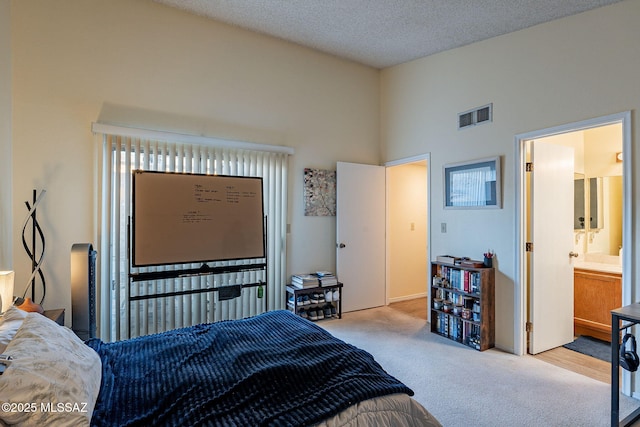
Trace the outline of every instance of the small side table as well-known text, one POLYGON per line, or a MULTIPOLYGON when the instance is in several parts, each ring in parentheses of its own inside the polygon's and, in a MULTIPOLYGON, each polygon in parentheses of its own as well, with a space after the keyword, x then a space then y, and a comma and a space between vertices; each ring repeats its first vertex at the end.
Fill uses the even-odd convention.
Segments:
POLYGON ((46 317, 54 321, 59 324, 59 325, 64 326, 65 309, 63 308, 64 309, 59 309, 45 310, 43 314, 46 317))
POLYGON ((620 332, 633 325, 640 324, 640 303, 635 303, 617 309, 611 310, 612 323, 611 336, 611 427, 617 427, 622 426, 627 427, 633 425, 640 417, 640 407, 635 410, 623 420, 619 420, 619 364, 620 332), (619 322, 626 322, 622 326, 619 322))

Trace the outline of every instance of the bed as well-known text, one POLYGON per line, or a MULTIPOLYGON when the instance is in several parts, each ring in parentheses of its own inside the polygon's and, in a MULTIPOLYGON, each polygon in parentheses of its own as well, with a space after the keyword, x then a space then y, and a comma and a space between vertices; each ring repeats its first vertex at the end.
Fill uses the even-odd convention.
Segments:
POLYGON ((414 394, 408 387, 384 371, 370 354, 336 338, 320 327, 287 311, 273 311, 247 319, 199 325, 112 343, 92 339, 84 343, 70 330, 36 313, 16 313, 10 308, 0 321, 0 338, 11 323, 16 335, 4 342, 0 339, 0 350, 13 359, 0 377, 0 423, 8 424, 71 426, 83 425, 106 426, 203 426, 314 425, 327 427, 364 425, 411 426, 439 426, 438 421, 423 407, 409 396, 414 394))

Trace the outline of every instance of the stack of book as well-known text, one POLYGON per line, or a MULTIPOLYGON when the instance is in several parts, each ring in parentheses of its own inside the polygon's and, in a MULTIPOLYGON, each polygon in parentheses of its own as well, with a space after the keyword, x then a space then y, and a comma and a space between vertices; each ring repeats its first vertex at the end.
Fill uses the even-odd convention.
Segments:
POLYGON ((312 288, 320 286, 326 287, 335 286, 339 283, 338 282, 337 277, 333 273, 326 271, 319 271, 312 274, 300 274, 292 275, 291 280, 291 285, 299 289, 303 289, 312 288))
POLYGON ((460 258, 449 255, 440 255, 436 257, 436 261, 442 263, 454 265, 460 262, 460 258))
POLYGON ((301 289, 318 287, 320 285, 318 276, 314 274, 298 274, 292 275, 291 282, 292 286, 301 289))
POLYGON ((316 274, 320 283, 320 285, 324 287, 337 285, 338 281, 335 275, 334 276, 331 272, 325 271, 317 271, 316 274))

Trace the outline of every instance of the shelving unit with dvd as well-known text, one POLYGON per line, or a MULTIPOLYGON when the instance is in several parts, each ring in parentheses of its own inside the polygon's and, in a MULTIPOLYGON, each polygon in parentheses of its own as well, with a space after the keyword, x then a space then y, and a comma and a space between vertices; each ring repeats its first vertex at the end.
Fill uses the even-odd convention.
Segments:
POLYGON ((495 272, 493 268, 480 268, 436 262, 431 262, 431 331, 480 351, 494 347, 495 343, 495 272))

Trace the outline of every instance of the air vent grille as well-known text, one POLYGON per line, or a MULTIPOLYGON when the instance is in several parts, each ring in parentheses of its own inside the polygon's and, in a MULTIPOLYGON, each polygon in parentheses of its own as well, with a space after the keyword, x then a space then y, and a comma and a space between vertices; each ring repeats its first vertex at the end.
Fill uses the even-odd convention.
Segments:
POLYGON ((464 128, 462 127, 470 126, 474 124, 474 121, 473 112, 469 112, 469 113, 460 114, 459 117, 459 128, 464 128))
POLYGON ((458 129, 461 129, 480 124, 486 123, 492 121, 492 103, 484 106, 480 107, 458 114, 458 129))
POLYGON ((476 115, 477 119, 477 123, 481 123, 483 122, 490 121, 491 119, 491 113, 490 108, 491 107, 487 106, 477 110, 476 115))

